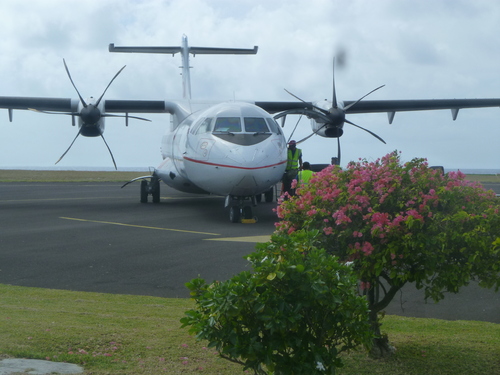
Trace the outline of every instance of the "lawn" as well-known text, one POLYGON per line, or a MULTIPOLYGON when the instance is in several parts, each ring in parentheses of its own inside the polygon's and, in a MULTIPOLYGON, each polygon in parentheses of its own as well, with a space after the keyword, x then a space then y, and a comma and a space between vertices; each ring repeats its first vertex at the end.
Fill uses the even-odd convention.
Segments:
POLYGON ((54 171, 32 170, 0 170, 0 182, 127 182, 137 177, 149 175, 149 172, 133 172, 111 171, 64 171, 60 170, 54 171))
MULTIPOLYGON (((198 342, 180 327, 180 320, 186 310, 193 306, 193 301, 185 299, 169 299, 154 297, 92 293, 21 287, 0 284, 0 357, 43 359, 81 364, 87 374, 235 374, 242 372, 242 367, 219 358, 213 349, 206 347, 207 342, 198 342)), ((353 352, 344 356, 345 367, 338 372, 345 375, 376 374, 394 375, 463 374, 500 374, 500 325, 491 323, 471 321, 451 321, 387 316, 384 320, 383 330, 387 333, 397 349, 395 356, 390 360, 376 361, 369 359, 363 351, 353 352)))
MULTIPOLYGON (((137 177, 149 175, 149 172, 133 172, 111 171, 63 171, 61 170, 53 171, 33 170, 35 171, 23 170, 0 170, 0 182, 88 182, 116 182, 125 182, 137 177)), ((500 175, 492 174, 471 174, 466 177, 472 181, 479 181, 485 183, 500 183, 500 175)))

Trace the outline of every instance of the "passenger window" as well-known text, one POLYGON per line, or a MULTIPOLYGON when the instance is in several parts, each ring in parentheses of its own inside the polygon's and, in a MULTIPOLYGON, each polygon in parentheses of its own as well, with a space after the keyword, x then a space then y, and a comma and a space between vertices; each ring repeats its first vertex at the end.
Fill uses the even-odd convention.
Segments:
POLYGON ((203 134, 211 131, 212 118, 206 118, 200 125, 196 131, 196 134, 203 134))
POLYGON ((264 119, 265 118, 253 118, 245 117, 244 119, 246 132, 258 133, 264 133, 269 132, 269 130, 264 119))
POLYGON ((275 120, 271 118, 266 118, 267 124, 268 122, 269 127, 273 133, 280 134, 281 134, 281 131, 279 126, 275 120))
POLYGON ((220 117, 216 120, 214 132, 241 132, 241 121, 239 117, 220 117))

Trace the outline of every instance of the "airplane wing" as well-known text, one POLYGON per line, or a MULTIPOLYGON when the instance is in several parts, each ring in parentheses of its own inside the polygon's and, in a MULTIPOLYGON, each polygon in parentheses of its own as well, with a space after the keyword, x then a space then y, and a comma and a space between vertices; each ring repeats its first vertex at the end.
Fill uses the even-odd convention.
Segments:
MULTIPOLYGON (((395 113, 402 111, 415 111, 432 110, 451 109, 453 120, 455 120, 460 109, 467 108, 475 108, 500 107, 500 98, 492 98, 490 99, 427 99, 405 100, 372 100, 350 101, 343 101, 343 106, 339 108, 346 114, 373 113, 385 112, 387 113, 391 124, 395 113)), ((310 110, 314 108, 318 108, 314 102, 255 102, 256 105, 271 113, 276 113, 286 111, 293 111, 310 110)))
POLYGON ((390 125, 392 123, 396 112, 401 111, 414 111, 431 110, 450 109, 452 114, 452 119, 456 120, 459 110, 465 108, 475 108, 500 107, 500 99, 495 98, 491 99, 430 99, 408 100, 369 100, 356 102, 354 101, 344 101, 345 114, 366 113, 387 112, 390 125))
POLYGON ((496 98, 494 99, 430 99, 408 100, 362 100, 357 103, 354 101, 344 101, 344 107, 349 109, 346 109, 346 113, 364 113, 389 112, 430 110, 447 109, 456 110, 464 108, 475 108, 496 107, 500 107, 500 99, 496 98))
MULTIPOLYGON (((0 96, 0 108, 4 108, 9 110, 9 120, 12 121, 12 114, 13 110, 32 110, 44 112, 67 114, 76 114, 78 110, 79 99, 63 98, 29 97, 5 97, 0 96)), ((173 113, 175 104, 172 102, 157 100, 104 100, 105 113, 173 113)))
POLYGON ((68 98, 55 98, 33 97, 0 97, 0 108, 25 110, 30 109, 36 109, 42 111, 69 112, 76 108, 78 101, 72 102, 72 100, 68 98))

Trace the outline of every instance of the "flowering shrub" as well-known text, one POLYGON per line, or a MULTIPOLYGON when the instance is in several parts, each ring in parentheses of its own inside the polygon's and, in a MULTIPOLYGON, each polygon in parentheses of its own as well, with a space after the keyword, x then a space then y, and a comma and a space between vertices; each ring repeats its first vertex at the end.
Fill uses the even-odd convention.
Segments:
POLYGON ((362 344, 369 345, 372 336, 368 319, 367 301, 357 293, 357 280, 350 266, 343 264, 322 249, 316 247, 320 233, 316 231, 306 232, 298 231, 285 237, 273 236, 272 242, 257 245, 259 249, 248 257, 253 267, 253 272, 242 272, 228 281, 207 285, 203 279, 195 279, 187 284, 196 302, 196 308, 188 311, 182 320, 183 326, 191 326, 190 332, 195 333, 199 339, 209 340, 209 346, 215 347, 222 357, 251 369, 257 374, 267 373, 292 375, 335 374, 335 368, 342 364, 338 354, 362 344))
POLYGON ((329 253, 338 257, 345 262, 352 262, 360 282, 360 287, 368 298, 371 319, 375 333, 380 335, 377 313, 384 309, 405 283, 414 281, 417 288, 424 288, 426 297, 438 301, 444 297, 443 292, 456 292, 472 279, 478 280, 481 286, 500 288, 500 249, 493 243, 500 235, 500 220, 498 199, 492 191, 485 191, 480 185, 466 181, 462 172, 444 174, 429 167, 424 159, 418 159, 402 164, 396 151, 374 162, 363 161, 350 163, 345 170, 332 166, 314 175, 308 186, 298 187, 295 196, 281 202, 276 211, 281 221, 276 224, 277 232, 283 234, 291 234, 299 228, 320 230, 323 234, 321 241, 329 253))

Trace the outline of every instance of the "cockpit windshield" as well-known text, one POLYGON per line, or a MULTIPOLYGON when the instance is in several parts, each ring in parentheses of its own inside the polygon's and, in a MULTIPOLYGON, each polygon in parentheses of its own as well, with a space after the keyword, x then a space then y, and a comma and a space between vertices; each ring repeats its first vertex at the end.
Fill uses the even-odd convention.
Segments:
POLYGON ((233 133, 242 131, 241 125, 241 121, 239 117, 218 117, 215 124, 214 132, 228 132, 233 133))
POLYGON ((245 117, 244 120, 245 126, 245 130, 246 132, 255 133, 265 133, 269 132, 269 131, 268 127, 264 118, 249 117, 245 117))

